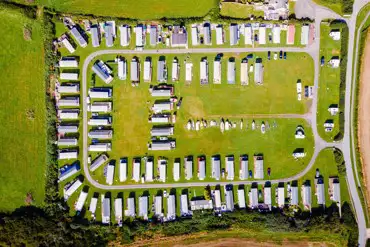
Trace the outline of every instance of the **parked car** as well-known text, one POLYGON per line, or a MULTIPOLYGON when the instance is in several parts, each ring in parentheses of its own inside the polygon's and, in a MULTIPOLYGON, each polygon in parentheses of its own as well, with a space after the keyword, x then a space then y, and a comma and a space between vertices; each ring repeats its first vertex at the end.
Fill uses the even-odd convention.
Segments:
POLYGON ((281 50, 279 54, 279 59, 282 59, 283 55, 283 52, 281 50))
POLYGON ((247 59, 253 59, 253 54, 248 54, 247 57, 247 59))
POLYGON ((277 60, 278 56, 276 52, 274 54, 274 60, 277 60))
POLYGON ((254 39, 255 42, 258 42, 258 36, 259 35, 255 34, 254 39))
POLYGON ((325 62, 325 57, 323 55, 321 58, 321 66, 324 66, 325 62))
POLYGON ((288 59, 287 58, 287 54, 288 53, 284 52, 284 60, 288 59))
POLYGON ((271 53, 272 52, 268 51, 268 60, 272 59, 271 58, 271 53))

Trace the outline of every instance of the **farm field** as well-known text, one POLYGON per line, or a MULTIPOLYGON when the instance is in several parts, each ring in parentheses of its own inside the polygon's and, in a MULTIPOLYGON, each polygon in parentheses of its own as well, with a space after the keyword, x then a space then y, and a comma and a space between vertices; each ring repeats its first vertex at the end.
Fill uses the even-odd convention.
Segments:
POLYGON ((44 71, 42 26, 40 21, 29 19, 18 11, 0 8, 0 33, 2 37, 0 41, 0 79, 2 83, 0 110, 1 131, 0 138, 0 182, 0 211, 11 211, 25 204, 26 194, 30 192, 36 205, 42 205, 44 200, 46 160, 45 96, 44 79, 44 71), (26 40, 24 36, 24 26, 31 30, 30 40, 26 40))
MULTIPOLYGON (((318 131, 320 135, 324 140, 329 141, 333 141, 335 136, 339 133, 339 112, 333 117, 328 110, 329 106, 334 105, 339 106, 340 82, 340 68, 332 68, 326 63, 334 56, 340 56, 341 41, 334 41, 329 35, 331 28, 326 24, 322 24, 321 27, 320 55, 325 57, 325 64, 320 69, 319 85, 318 100, 317 121, 317 125, 318 131), (328 120, 333 120, 334 124, 333 132, 325 132, 324 123, 328 120)), ((339 109, 340 112, 343 109, 339 109)))
MULTIPOLYGON (((87 0, 73 0, 59 1, 37 0, 33 3, 37 5, 42 5, 60 12, 80 14, 92 14, 96 16, 105 16, 129 18, 143 20, 148 20, 159 19, 164 17, 169 18, 192 17, 200 17, 205 15, 213 8, 218 8, 218 0, 204 0, 200 1, 194 0, 181 1, 171 0, 153 0, 155 1, 141 0, 137 1, 131 0, 122 1, 116 0, 111 1, 87 0)), ((25 0, 17 0, 13 1, 24 4, 25 0)))

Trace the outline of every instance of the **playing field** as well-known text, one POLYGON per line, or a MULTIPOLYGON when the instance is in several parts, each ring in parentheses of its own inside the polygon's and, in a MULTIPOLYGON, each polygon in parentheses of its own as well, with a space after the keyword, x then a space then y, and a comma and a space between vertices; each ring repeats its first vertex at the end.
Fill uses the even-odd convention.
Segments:
MULTIPOLYGON (((58 0, 54 1, 44 0, 36 0, 34 4, 43 5, 61 12, 84 14, 92 14, 98 16, 120 17, 144 20, 148 20, 159 19, 164 17, 169 18, 192 17, 200 17, 205 15, 213 8, 218 8, 218 0, 201 0, 203 1, 193 0, 180 1, 172 0, 127 0, 123 1, 117 0, 106 1, 96 0, 64 0, 66 1, 58 0)), ((25 3, 25 0, 16 0, 14 2, 25 3)))
MULTIPOLYGON (((304 169, 311 157, 313 148, 313 139, 311 129, 304 119, 281 118, 277 114, 306 112, 309 100, 298 101, 296 93, 296 82, 299 77, 310 86, 312 81, 311 59, 305 54, 295 54, 291 53, 287 60, 267 61, 266 54, 254 54, 264 59, 265 67, 265 81, 263 85, 255 85, 250 74, 250 86, 241 86, 239 80, 240 66, 237 66, 237 83, 233 85, 226 84, 227 64, 228 57, 234 56, 239 60, 247 54, 224 54, 222 74, 223 83, 219 84, 199 85, 199 63, 201 56, 191 54, 187 61, 194 61, 193 81, 189 84, 184 82, 185 76, 183 62, 184 56, 177 56, 181 64, 180 75, 180 82, 173 83, 176 97, 183 97, 182 106, 177 112, 177 118, 174 131, 177 147, 173 151, 148 152, 147 144, 150 140, 150 129, 152 125, 148 123, 149 109, 154 101, 149 92, 149 83, 142 82, 138 87, 132 87, 129 82, 116 79, 108 86, 113 86, 113 128, 114 132, 112 144, 113 148, 109 155, 111 159, 119 160, 119 158, 152 155, 156 157, 161 156, 169 158, 168 179, 172 181, 172 162, 174 158, 183 158, 187 155, 191 155, 195 158, 200 155, 207 155, 207 178, 211 173, 210 165, 211 155, 220 154, 223 160, 225 155, 234 155, 236 160, 243 154, 248 154, 251 160, 250 169, 253 165, 252 158, 254 154, 263 153, 266 167, 272 168, 271 179, 291 176, 304 169), (237 127, 230 131, 222 134, 219 128, 207 128, 198 132, 186 130, 186 125, 189 119, 197 120, 205 119, 209 122, 214 119, 219 122, 222 117, 236 123, 237 127), (291 156, 295 148, 304 148, 308 155, 301 160, 297 161, 291 156), (297 125, 302 125, 306 132, 306 139, 302 140, 295 139, 294 135, 297 125), (252 130, 251 126, 255 115, 256 126, 261 126, 263 120, 270 129, 263 135, 260 130, 252 130), (306 66, 307 70, 299 70, 298 61, 302 61, 306 66), (243 120, 243 129, 239 129, 241 120, 243 120), (280 70, 272 69, 279 65, 280 70), (261 114, 266 114, 264 118, 261 114)), ((105 184, 102 167, 94 173, 95 178, 105 184)), ((158 56, 152 56, 153 66, 153 78, 156 78, 156 71, 158 56)), ((174 55, 166 56, 169 73, 174 55)), ((213 63, 210 62, 209 77, 213 79, 213 63)), ((107 86, 98 78, 94 86, 107 86)), ((113 56, 102 56, 103 61, 112 61, 113 56)), ((110 63, 111 68, 116 71, 116 64, 110 63)), ((235 172, 239 171, 239 163, 236 162, 235 172)), ((208 60, 212 61, 215 55, 210 55, 208 60)), ((131 61, 131 56, 125 56, 126 60, 131 61)), ((131 164, 127 173, 131 175, 131 164)), ((184 175, 180 181, 185 181, 184 175)), ((139 58, 144 61, 145 56, 139 58)), ((172 78, 170 73, 167 77, 172 78)), ((196 174, 194 169, 194 179, 196 174)))
POLYGON ((43 70, 44 68, 42 35, 42 28, 40 22, 29 19, 16 11, 0 9, 0 53, 0 79, 2 86, 0 93, 0 119, 1 123, 0 132, 0 211, 10 211, 25 204, 26 194, 31 192, 36 204, 42 204, 44 197, 45 171, 46 167, 45 159, 46 145, 45 108, 45 96, 43 70), (31 40, 25 40, 23 31, 26 25, 32 31, 31 40))

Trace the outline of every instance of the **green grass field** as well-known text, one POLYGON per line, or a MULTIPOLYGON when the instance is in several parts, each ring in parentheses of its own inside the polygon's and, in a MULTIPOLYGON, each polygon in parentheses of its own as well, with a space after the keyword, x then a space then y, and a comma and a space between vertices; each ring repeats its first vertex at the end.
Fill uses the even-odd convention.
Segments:
POLYGON ((321 26, 320 55, 325 57, 325 65, 320 68, 319 91, 318 93, 319 97, 318 101, 317 120, 317 125, 318 131, 321 137, 328 141, 333 141, 335 136, 339 133, 339 114, 332 116, 328 110, 329 106, 333 104, 339 105, 339 95, 340 73, 340 68, 332 68, 326 64, 333 56, 340 56, 341 45, 340 41, 334 41, 329 35, 331 28, 326 24, 322 24, 321 26), (325 132, 323 125, 327 120, 333 120, 335 125, 332 132, 325 132))
POLYGON ((2 37, 0 41, 0 79, 2 83, 0 110, 1 131, 0 138, 1 147, 0 152, 0 178, 1 182, 0 189, 0 211, 11 211, 25 204, 26 193, 31 192, 37 206, 43 203, 46 165, 46 145, 45 106, 44 71, 44 61, 42 33, 42 27, 39 21, 28 19, 17 11, 0 9, 0 33, 2 37), (26 41, 23 35, 23 30, 26 25, 32 30, 32 40, 26 41))
MULTIPOLYGON (((251 157, 256 153, 264 153, 266 161, 266 168, 270 165, 273 171, 271 178, 284 177, 294 175, 304 168, 312 155, 313 137, 308 124, 302 119, 256 119, 256 123, 260 125, 262 121, 268 122, 272 129, 264 135, 257 131, 251 131, 251 124, 254 114, 304 113, 309 102, 305 100, 299 102, 296 98, 295 84, 300 72, 304 82, 310 82, 312 75, 298 71, 297 61, 305 61, 309 68, 312 64, 309 58, 304 54, 291 54, 287 55, 289 60, 265 61, 265 84, 258 86, 252 82, 247 86, 241 86, 238 78, 235 85, 225 84, 227 71, 226 65, 227 59, 233 54, 224 54, 224 62, 222 74, 223 84, 217 85, 212 83, 202 87, 199 82, 199 63, 201 56, 191 55, 189 59, 194 62, 193 81, 190 85, 183 82, 185 78, 184 69, 180 69, 180 83, 174 83, 176 96, 183 97, 182 108, 178 110, 174 137, 177 141, 177 148, 169 152, 148 152, 147 145, 150 138, 149 109, 154 101, 149 92, 149 83, 142 82, 140 86, 133 88, 129 82, 115 79, 113 83, 114 96, 113 127, 114 131, 113 140, 113 150, 108 154, 111 158, 117 160, 121 157, 129 157, 150 155, 170 157, 168 176, 171 182, 172 172, 172 158, 182 158, 186 155, 206 155, 210 163, 210 156, 216 154, 226 155, 234 154, 236 158, 240 155, 246 153, 251 157), (196 132, 188 131, 185 126, 189 119, 221 120, 221 117, 237 122, 237 128, 227 133, 222 134, 218 128, 210 128, 196 132), (296 140, 294 136, 295 128, 299 125, 304 125, 308 137, 304 140, 296 140), (295 161, 292 156, 292 152, 297 148, 304 148, 307 152, 307 157, 300 161, 295 161), (283 72, 272 69, 277 64, 281 65, 283 72), (244 128, 240 130, 240 119, 244 120, 244 128), (288 73, 292 81, 283 80, 288 73), (278 128, 271 127, 275 121, 278 128), (284 168, 291 165, 290 169, 284 168)), ((99 181, 104 182, 103 169, 99 169, 94 173, 99 181)), ((152 56, 153 64, 153 74, 152 78, 156 78, 156 64, 159 56, 152 56)), ((170 72, 173 55, 166 56, 170 72)), ((102 56, 103 61, 112 60, 114 56, 102 56)), ((210 78, 213 78, 213 63, 210 63, 210 78)), ((103 82, 97 79, 96 86, 107 86, 103 82)), ((181 66, 184 56, 178 56, 181 66)), ((260 57, 265 57, 267 54, 255 54, 260 57)), ((127 61, 131 61, 131 56, 126 56, 127 61)), ((239 72, 240 66, 237 66, 237 79, 239 72)), ((109 64, 115 70, 116 64, 109 64)), ((140 56, 141 62, 146 56, 140 56)), ((247 54, 239 54, 239 58, 247 54)), ((131 174, 131 166, 127 174, 131 174)), ((239 170, 237 163, 235 171, 239 170)), ((207 175, 211 172, 208 168, 207 175)), ((212 59, 216 55, 210 55, 212 59)), ((250 74, 250 80, 254 78, 250 74)), ((170 73, 167 77, 172 78, 170 73)))
POLYGON ((221 10, 220 15, 225 16, 236 18, 244 18, 242 19, 248 18, 252 16, 258 17, 262 17, 264 16, 264 12, 255 10, 253 6, 251 5, 242 4, 238 3, 230 2, 222 2, 221 5, 221 10))
POLYGON ((325 0, 314 0, 314 2, 320 5, 324 6, 341 15, 343 14, 342 5, 343 4, 339 1, 325 0))
MULTIPOLYGON (((111 1, 89 0, 72 0, 60 1, 36 0, 33 4, 42 5, 60 12, 83 14, 92 14, 98 16, 120 17, 147 20, 159 19, 164 17, 168 18, 191 17, 200 17, 205 15, 213 8, 218 8, 218 0, 204 0, 200 1, 194 0, 181 1, 171 0, 141 0, 137 1, 131 0, 122 1, 116 0, 111 1)), ((14 2, 25 4, 27 2, 23 0, 15 0, 14 2)))

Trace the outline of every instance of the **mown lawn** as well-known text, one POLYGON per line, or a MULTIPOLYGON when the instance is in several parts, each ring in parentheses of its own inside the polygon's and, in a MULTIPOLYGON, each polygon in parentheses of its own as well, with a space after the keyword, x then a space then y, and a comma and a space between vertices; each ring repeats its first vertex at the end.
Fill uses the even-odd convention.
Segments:
MULTIPOLYGON (((199 84, 199 63, 201 56, 193 54, 188 59, 193 61, 193 82, 189 84, 184 83, 185 76, 183 63, 184 55, 177 56, 180 62, 180 82, 174 84, 176 97, 183 97, 182 107, 177 112, 177 120, 175 126, 176 149, 169 152, 148 152, 147 144, 150 139, 149 109, 154 101, 149 92, 149 83, 142 82, 138 87, 132 87, 129 82, 116 79, 108 86, 113 86, 113 126, 114 132, 112 145, 114 149, 109 154, 110 158, 118 160, 122 157, 132 157, 145 155, 164 156, 169 158, 168 179, 172 182, 172 170, 173 158, 179 158, 183 159, 185 155, 207 155, 207 176, 210 177, 210 155, 221 154, 223 162, 225 155, 234 154, 236 159, 242 154, 248 154, 251 160, 250 170, 253 166, 252 158, 255 153, 264 153, 266 162, 264 166, 272 168, 271 179, 291 176, 302 170, 310 159, 313 147, 313 137, 308 124, 302 119, 256 119, 256 124, 260 126, 263 120, 270 125, 270 130, 264 135, 258 130, 250 130, 254 114, 301 113, 306 112, 306 105, 309 101, 297 101, 295 82, 299 78, 310 86, 312 75, 308 73, 312 65, 311 59, 304 54, 292 54, 288 54, 288 60, 269 61, 265 60, 265 84, 259 86, 254 84, 250 74, 250 86, 241 86, 239 80, 239 72, 240 66, 237 61, 237 81, 235 85, 226 85, 227 59, 231 56, 243 57, 247 54, 224 54, 222 74, 223 81, 221 85, 210 84, 203 86, 199 84), (198 132, 186 130, 186 124, 189 119, 195 120, 205 118, 208 122, 213 119, 219 121, 222 117, 233 122, 237 122, 237 128, 226 133, 222 134, 218 128, 209 128, 198 132), (295 130, 298 125, 304 125, 308 137, 304 140, 295 140, 294 135, 295 130), (293 160, 292 153, 297 148, 304 148, 307 153, 307 157, 299 161, 293 160), (298 61, 303 61, 308 70, 299 71, 298 61), (240 122, 243 118, 243 130, 240 130, 240 122), (272 68, 281 67, 280 71, 272 68), (273 127, 275 122, 277 127, 273 127)), ((157 84, 155 81, 158 56, 151 56, 153 63, 153 84, 157 84)), ((210 61, 209 78, 213 81, 213 59, 216 54, 208 55, 210 61)), ((94 174, 96 179, 104 183, 103 168, 97 170, 94 174)), ((169 71, 168 77, 171 78, 171 65, 174 55, 168 55, 166 58, 169 71)), ((105 61, 111 61, 115 57, 107 55, 99 57, 105 61)), ((95 86, 107 86, 101 80, 97 78, 95 86)), ((239 165, 236 161, 235 174, 238 180, 239 165)), ((115 71, 117 66, 111 62, 111 66, 115 71)), ((267 54, 254 54, 264 58, 267 54)), ((146 55, 138 56, 142 62, 146 55)), ((126 60, 131 61, 131 56, 125 56, 126 60)), ((127 173, 131 176, 131 164, 127 173)), ((196 179, 196 169, 194 164, 194 178, 196 179)))
POLYGON ((317 120, 317 126, 320 136, 324 139, 328 141, 333 141, 335 136, 339 133, 339 114, 332 116, 328 110, 329 106, 333 104, 339 105, 339 98, 340 72, 340 68, 332 68, 326 64, 333 56, 340 56, 341 41, 334 41, 329 35, 331 28, 326 24, 321 24, 321 31, 320 56, 325 56, 325 65, 320 68, 319 87, 319 91, 318 93, 319 97, 318 101, 317 120), (328 120, 333 120, 335 125, 332 132, 325 132, 324 123, 328 120))
MULTIPOLYGON (((203 1, 193 0, 180 1, 174 0, 127 0, 123 1, 117 0, 106 1, 96 0, 67 0, 63 1, 59 0, 54 1, 44 0, 36 0, 34 4, 46 6, 60 12, 88 14, 92 14, 98 16, 103 16, 120 17, 147 20, 158 19, 164 17, 170 18, 183 17, 200 17, 205 15, 213 8, 218 8, 218 0, 201 0, 203 1)), ((27 1, 21 0, 15 0, 15 2, 24 3, 27 1)))
POLYGON ((251 16, 259 17, 263 17, 264 16, 264 12, 262 11, 258 11, 254 9, 253 5, 242 4, 238 3, 230 2, 222 2, 221 7, 221 12, 220 12, 222 16, 226 16, 236 18, 244 18, 242 19, 248 18, 251 16))
POLYGON ((0 33, 1 37, 0 44, 0 79, 2 86, 0 93, 0 119, 1 123, 0 132, 0 211, 11 211, 25 204, 26 193, 31 192, 35 202, 38 205, 42 204, 44 197, 45 173, 46 165, 45 157, 46 153, 45 95, 43 71, 44 69, 42 31, 41 22, 27 18, 19 12, 0 8, 0 33), (32 39, 28 41, 24 40, 23 31, 25 25, 32 30, 32 39))

